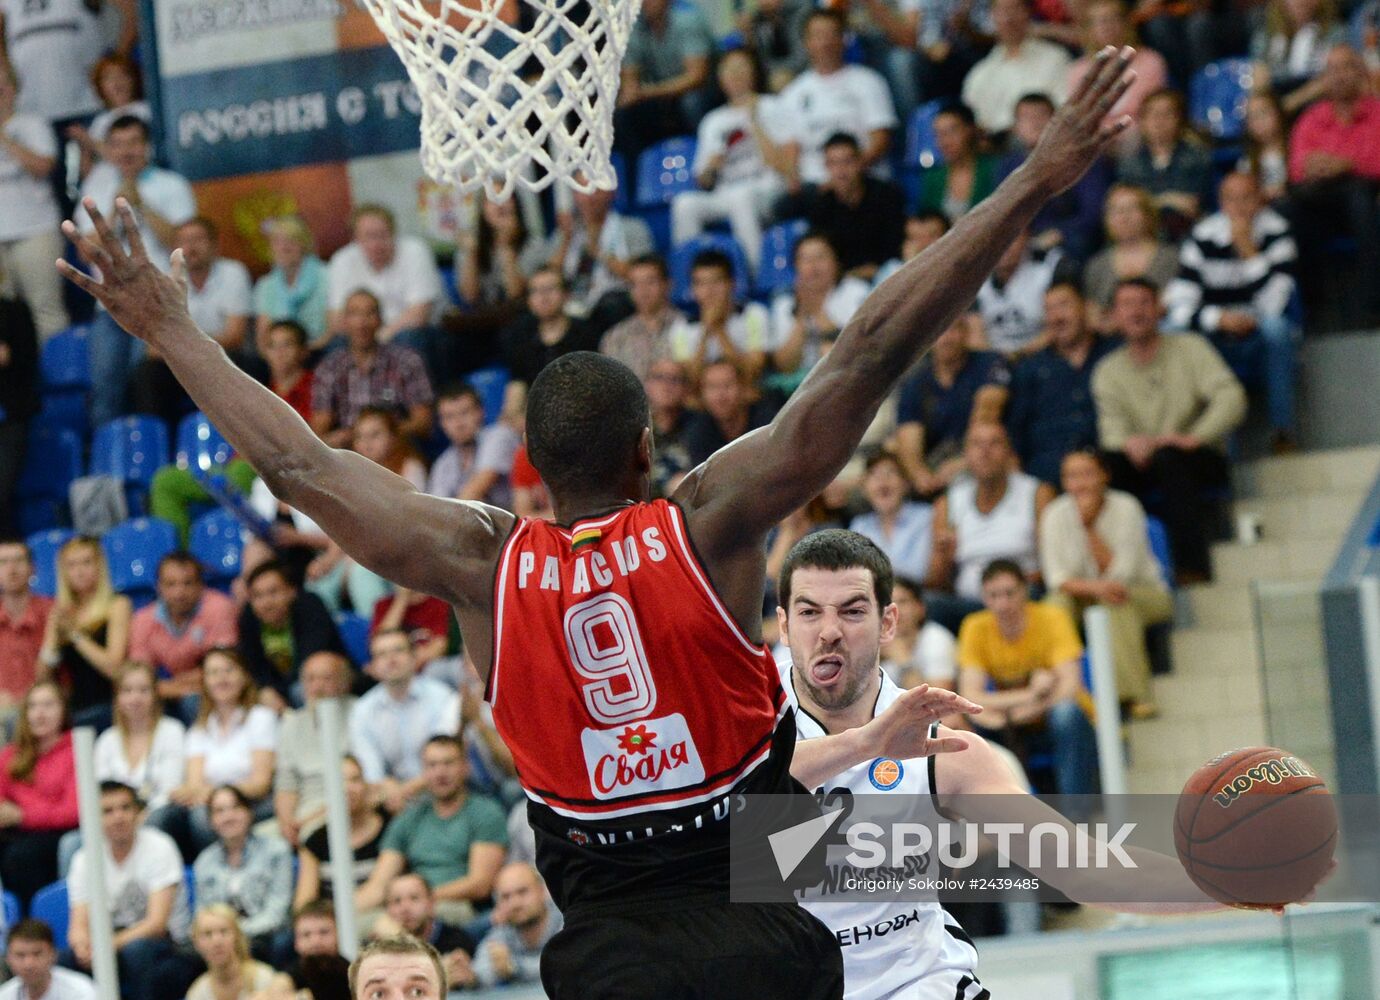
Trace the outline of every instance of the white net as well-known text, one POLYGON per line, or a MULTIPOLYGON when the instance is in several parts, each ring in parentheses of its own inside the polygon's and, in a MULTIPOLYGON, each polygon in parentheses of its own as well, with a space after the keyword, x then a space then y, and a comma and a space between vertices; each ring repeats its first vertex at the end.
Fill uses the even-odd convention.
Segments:
POLYGON ((536 191, 562 179, 578 190, 611 189, 616 185, 611 159, 613 120, 621 64, 642 0, 365 0, 370 13, 401 59, 421 98, 421 161, 426 172, 434 181, 470 191, 483 187, 495 198, 506 198, 518 184, 536 191))

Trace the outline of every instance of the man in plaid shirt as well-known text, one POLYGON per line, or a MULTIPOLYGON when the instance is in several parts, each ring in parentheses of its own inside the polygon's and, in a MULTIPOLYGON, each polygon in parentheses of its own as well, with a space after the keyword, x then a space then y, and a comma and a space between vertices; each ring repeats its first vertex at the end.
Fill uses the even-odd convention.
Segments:
POLYGON ((330 446, 350 447, 353 425, 362 408, 375 406, 397 411, 402 433, 416 438, 430 434, 434 393, 421 356, 409 347, 377 341, 382 317, 378 301, 370 292, 359 290, 348 296, 343 315, 349 343, 346 348, 329 354, 316 369, 312 400, 312 427, 330 446))

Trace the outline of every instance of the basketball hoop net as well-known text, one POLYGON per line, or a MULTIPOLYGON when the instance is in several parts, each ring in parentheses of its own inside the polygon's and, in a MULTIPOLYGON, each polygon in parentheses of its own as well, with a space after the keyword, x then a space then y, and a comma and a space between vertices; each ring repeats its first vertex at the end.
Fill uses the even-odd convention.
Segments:
POLYGON ((456 185, 463 193, 483 187, 496 199, 508 198, 517 184, 538 192, 558 179, 583 192, 614 189, 616 182, 610 159, 613 136, 612 118, 622 61, 642 0, 519 0, 528 13, 526 30, 504 19, 506 0, 364 0, 371 14, 403 63, 421 99, 421 161, 425 172, 439 184, 456 185))

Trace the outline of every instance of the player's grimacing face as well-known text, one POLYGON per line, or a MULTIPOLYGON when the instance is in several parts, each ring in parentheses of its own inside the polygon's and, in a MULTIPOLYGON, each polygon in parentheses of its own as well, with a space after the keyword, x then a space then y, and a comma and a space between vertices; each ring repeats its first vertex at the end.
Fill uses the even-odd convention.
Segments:
POLYGON ((801 567, 792 574, 789 608, 778 608, 778 624, 791 652, 793 671, 797 684, 817 706, 827 710, 842 710, 854 704, 876 681, 881 645, 894 638, 897 614, 894 604, 882 610, 877 604, 871 571, 863 567, 835 570, 801 567))

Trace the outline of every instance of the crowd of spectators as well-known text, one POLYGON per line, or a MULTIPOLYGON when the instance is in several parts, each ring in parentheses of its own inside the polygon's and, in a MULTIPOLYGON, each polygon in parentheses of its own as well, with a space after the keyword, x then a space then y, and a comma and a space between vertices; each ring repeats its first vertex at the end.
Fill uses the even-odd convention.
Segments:
MULTIPOLYGON (((1079 5, 1007 0, 761 0, 744 6, 732 37, 716 39, 699 5, 645 0, 623 68, 615 138, 627 163, 665 137, 696 136, 692 187, 670 201, 668 246, 620 191, 469 204, 453 249, 451 294, 435 253, 379 204, 352 206, 349 242, 327 256, 304 218, 286 214, 267 223, 268 261, 230 260, 188 181, 161 165, 134 51, 133 11, 65 0, 39 6, 0 0, 0 538, 13 533, 12 497, 36 403, 38 353, 73 317, 50 262, 64 251, 57 223, 78 191, 108 213, 117 195, 131 200, 155 263, 183 250, 194 320, 334 446, 353 449, 431 493, 550 517, 549 502, 522 445, 526 385, 564 352, 597 349, 630 365, 647 387, 658 445, 652 488, 667 497, 692 465, 771 419, 882 280, 912 280, 908 266, 1019 167, 1103 45, 1138 44, 1135 84, 1110 113, 1135 119, 1122 142, 1015 239, 976 299, 902 381, 840 481, 778 528, 767 566, 808 530, 849 524, 885 549, 897 569, 900 624, 884 660, 898 682, 952 685, 986 707, 981 726, 1024 758, 1049 750, 1060 791, 1088 791, 1095 771, 1077 621, 1088 605, 1110 609, 1119 692, 1131 716, 1155 713, 1144 630, 1171 617, 1170 585, 1208 580, 1211 510, 1227 486, 1234 436, 1258 392, 1278 453, 1296 447, 1296 353, 1303 328, 1299 270, 1348 238, 1364 274, 1380 268, 1380 107, 1374 3, 1359 5, 1350 35, 1332 4, 1277 0, 1231 7, 1095 0, 1079 5), (1210 59, 1242 54, 1257 61, 1239 149, 1215 146, 1188 121, 1185 90, 1210 59), (784 283, 754 299, 768 226, 803 219, 784 283), (742 254, 702 249, 673 277, 672 249, 725 227, 742 254), (500 405, 466 380, 498 364, 510 380, 500 405), (1149 554, 1148 514, 1166 526, 1174 577, 1149 554), (904 140, 925 122, 932 131, 919 163, 904 140)), ((156 599, 140 609, 114 590, 101 545, 79 537, 60 550, 54 600, 31 592, 32 555, 23 543, 0 542, 0 719, 14 739, 0 755, 0 877, 24 901, 65 872, 74 909, 65 964, 89 966, 69 724, 97 725, 109 883, 128 888, 115 927, 128 996, 215 996, 238 975, 246 995, 274 989, 271 966, 292 969, 293 984, 329 979, 331 882, 316 704, 336 699, 349 717, 345 775, 356 864, 354 897, 366 928, 406 929, 438 944, 458 984, 522 978, 559 921, 527 860, 510 759, 492 728, 449 610, 358 567, 305 516, 275 501, 238 458, 219 470, 272 526, 245 547, 241 574, 228 594, 206 585, 198 561, 179 551, 158 565, 156 599), (367 658, 352 664, 335 619, 345 609, 373 622, 367 658), (202 911, 186 912, 184 864, 202 911)), ((174 427, 193 407, 165 365, 99 311, 89 323, 92 428, 126 412, 148 413, 174 427)), ((148 507, 187 540, 191 507, 210 498, 196 474, 171 466, 153 479, 148 507)), ((40 924, 9 938, 19 977, 59 957, 40 924)), ((1376 282, 1354 288, 1362 319, 1374 318, 1376 282)))

